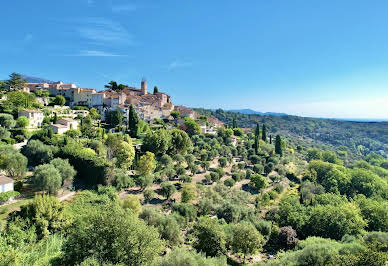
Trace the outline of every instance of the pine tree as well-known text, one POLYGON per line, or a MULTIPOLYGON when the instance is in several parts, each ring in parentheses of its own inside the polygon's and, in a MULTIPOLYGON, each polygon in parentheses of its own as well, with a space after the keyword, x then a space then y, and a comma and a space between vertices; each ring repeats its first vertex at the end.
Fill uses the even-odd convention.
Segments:
POLYGON ((128 117, 128 123, 127 128, 128 126, 129 133, 131 137, 136 137, 137 135, 137 131, 139 119, 135 110, 133 106, 134 105, 131 105, 129 110, 128 117))
POLYGON ((265 124, 263 124, 262 135, 262 139, 265 143, 267 139, 266 132, 266 128, 265 124))
POLYGON ((157 94, 158 92, 158 87, 156 85, 154 88, 153 94, 157 94))
POLYGON ((275 142, 275 153, 280 155, 281 157, 283 153, 282 148, 282 143, 280 135, 276 135, 275 142))

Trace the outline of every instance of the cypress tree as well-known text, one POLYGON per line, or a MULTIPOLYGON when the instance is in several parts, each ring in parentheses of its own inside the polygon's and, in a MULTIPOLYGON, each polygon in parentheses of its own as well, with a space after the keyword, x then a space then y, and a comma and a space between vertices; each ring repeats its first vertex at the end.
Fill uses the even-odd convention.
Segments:
POLYGON ((133 106, 134 105, 131 105, 129 110, 128 117, 128 123, 127 128, 128 126, 129 133, 131 137, 136 137, 137 135, 137 127, 139 120, 139 119, 133 106))
POLYGON ((57 118, 57 113, 54 113, 53 123, 56 124, 58 119, 57 118))
POLYGON ((47 136, 51 139, 53 136, 53 132, 51 128, 49 128, 47 132, 47 136))
POLYGON ((154 88, 153 94, 157 94, 158 92, 158 87, 156 85, 154 88))
POLYGON ((272 135, 270 135, 270 144, 272 144, 272 135))
POLYGON ((262 139, 265 143, 267 139, 266 134, 266 128, 265 124, 263 124, 262 135, 262 139))
POLYGON ((254 139, 254 146, 255 154, 258 154, 259 146, 260 130, 259 125, 257 122, 256 125, 254 139))
POLYGON ((254 145, 255 154, 258 155, 259 147, 259 138, 255 136, 255 140, 254 145))
POLYGON ((275 153, 280 155, 281 157, 283 152, 282 151, 281 139, 280 135, 276 135, 275 142, 275 153))
POLYGON ((260 137, 260 132, 259 125, 260 124, 256 123, 255 136, 256 137, 260 138, 258 137, 260 137))
POLYGON ((232 126, 234 130, 234 128, 237 128, 237 123, 235 118, 233 118, 232 126))

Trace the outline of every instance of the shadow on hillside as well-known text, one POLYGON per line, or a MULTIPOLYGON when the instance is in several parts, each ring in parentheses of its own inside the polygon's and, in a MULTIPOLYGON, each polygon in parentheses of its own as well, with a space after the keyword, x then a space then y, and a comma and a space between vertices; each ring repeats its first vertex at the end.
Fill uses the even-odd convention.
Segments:
POLYGON ((258 194, 258 190, 257 192, 256 190, 251 188, 248 184, 244 184, 243 186, 242 184, 242 190, 248 192, 253 195, 254 195, 258 194))
POLYGON ((149 202, 149 204, 156 205, 165 203, 167 201, 166 199, 154 198, 149 202))
POLYGON ((129 194, 132 195, 137 195, 142 193, 143 191, 140 189, 136 190, 125 190, 125 193, 129 195, 129 194))

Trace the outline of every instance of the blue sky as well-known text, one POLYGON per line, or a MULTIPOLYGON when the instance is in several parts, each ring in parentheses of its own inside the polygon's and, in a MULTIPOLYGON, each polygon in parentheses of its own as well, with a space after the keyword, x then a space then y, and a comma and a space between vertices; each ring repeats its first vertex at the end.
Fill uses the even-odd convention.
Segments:
POLYGON ((111 80, 138 87, 142 77, 146 77, 151 88, 155 85, 172 96, 174 103, 195 107, 234 109, 249 108, 260 111, 284 112, 304 116, 352 118, 388 118, 388 1, 327 0, 323 1, 299 0, 288 1, 238 0, 174 0, 137 1, 123 0, 68 0, 64 1, 40 0, 15 0, 2 3, 0 54, 0 79, 4 79, 12 72, 75 83, 80 86, 100 89, 111 80))

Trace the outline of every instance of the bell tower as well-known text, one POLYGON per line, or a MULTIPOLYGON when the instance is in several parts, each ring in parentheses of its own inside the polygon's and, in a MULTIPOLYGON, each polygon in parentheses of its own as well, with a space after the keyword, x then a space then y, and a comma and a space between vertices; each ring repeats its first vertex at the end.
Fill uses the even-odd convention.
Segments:
POLYGON ((147 82, 145 78, 143 78, 141 82, 141 91, 142 95, 146 95, 147 93, 147 82))

